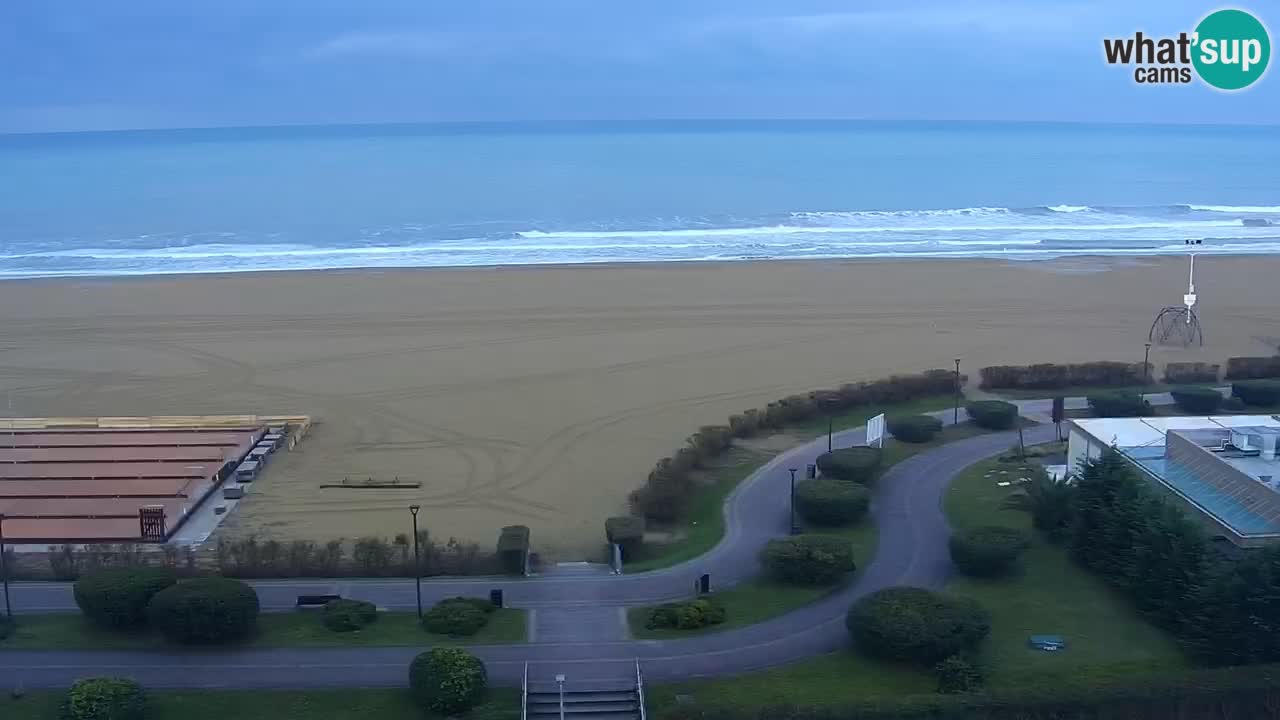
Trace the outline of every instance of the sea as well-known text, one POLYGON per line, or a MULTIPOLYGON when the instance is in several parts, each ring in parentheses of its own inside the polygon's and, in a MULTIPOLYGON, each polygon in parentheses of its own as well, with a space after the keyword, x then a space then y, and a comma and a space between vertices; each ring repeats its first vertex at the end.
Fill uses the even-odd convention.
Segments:
POLYGON ((1068 256, 1203 254, 1271 254, 1280 252, 1280 127, 822 121, 672 121, 631 123, 441 124, 279 127, 0 135, 0 278, 139 275, 308 269, 862 258, 994 258, 1023 261, 1068 256))

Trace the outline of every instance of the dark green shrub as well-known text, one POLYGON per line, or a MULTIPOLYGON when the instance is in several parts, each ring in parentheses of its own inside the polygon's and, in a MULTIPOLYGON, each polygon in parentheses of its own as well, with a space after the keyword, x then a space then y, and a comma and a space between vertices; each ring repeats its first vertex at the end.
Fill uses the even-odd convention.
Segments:
POLYGON ((1054 480, 1040 465, 1033 470, 1031 482, 1024 484, 1009 494, 1002 503, 1003 508, 1020 510, 1031 514, 1033 527, 1045 534, 1051 542, 1060 542, 1068 536, 1074 509, 1075 486, 1064 480, 1054 480))
POLYGON ((936 434, 941 431, 943 424, 940 419, 926 415, 915 415, 913 416, 891 416, 886 419, 886 430, 897 440, 910 443, 926 443, 933 439, 936 434))
POLYGON ((1068 364, 1038 364, 1026 366, 994 366, 982 368, 980 372, 982 389, 1059 389, 1071 387, 1100 387, 1144 384, 1148 379, 1149 368, 1142 363, 1104 361, 1099 362, 1068 364))
POLYGON ((85 616, 96 625, 116 629, 135 627, 145 623, 147 605, 156 594, 178 582, 174 572, 168 568, 127 567, 100 569, 82 576, 74 585, 74 596, 77 604, 85 616))
POLYGON ((1172 389, 1170 393, 1178 408, 1185 412, 1198 415, 1209 415, 1219 411, 1225 397, 1219 391, 1213 388, 1190 387, 1172 389))
POLYGON ((530 530, 525 526, 508 526, 502 528, 497 544, 497 553, 500 562, 505 572, 514 575, 524 575, 529 547, 530 530))
POLYGON ((488 623, 488 615, 473 603, 445 600, 438 603, 423 615, 422 626, 429 633, 459 637, 473 635, 488 623))
POLYGON ((668 603, 654 607, 646 621, 646 627, 650 629, 665 628, 687 630, 695 629, 723 623, 726 617, 726 611, 722 605, 710 598, 705 597, 683 602, 668 603))
POLYGON ((0 640, 7 639, 16 629, 16 623, 9 617, 4 615, 0 615, 0 640))
POLYGON ((1241 412, 1247 410, 1247 405, 1238 397, 1233 396, 1225 398, 1222 404, 1222 410, 1230 412, 1241 412))
POLYGON ((1280 355, 1275 356, 1243 357, 1228 358, 1225 378, 1229 380, 1241 380, 1280 377, 1280 355))
POLYGON ((974 649, 990 632, 990 616, 975 600, 961 596, 953 596, 913 587, 892 587, 875 592, 860 599, 850 608, 845 622, 857 649, 873 657, 933 665, 948 657, 974 649))
POLYGON ((376 607, 373 603, 348 599, 338 599, 325 604, 321 612, 322 624, 331 631, 338 632, 347 632, 359 630, 365 626, 377 620, 377 612, 376 607))
POLYGON ((1269 407, 1280 403, 1280 381, 1270 380, 1249 380, 1232 383, 1232 395, 1248 406, 1255 407, 1269 407))
POLYGON ((255 630, 259 609, 259 600, 255 591, 244 582, 223 577, 208 577, 182 581, 156 594, 148 605, 148 620, 170 641, 183 644, 215 644, 235 642, 246 638, 255 630))
POLYGON ((605 523, 606 537, 609 543, 618 544, 621 549, 623 560, 634 558, 639 552, 642 547, 645 530, 644 518, 632 516, 619 516, 608 518, 605 523))
POLYGON ((859 446, 834 450, 819 456, 816 460, 817 467, 825 477, 867 484, 874 480, 881 462, 882 453, 880 449, 866 446, 859 446))
POLYGON ((941 662, 934 668, 937 676, 937 692, 944 694, 956 694, 972 692, 982 689, 984 682, 984 677, 980 667, 959 655, 952 655, 941 662))
POLYGON ((997 430, 1013 429, 1019 414, 1017 406, 1012 403, 996 400, 981 400, 967 403, 965 407, 966 411, 975 424, 984 429, 997 430))
POLYGON ((483 700, 487 687, 487 673, 482 661, 461 648, 435 648, 416 656, 409 667, 409 681, 411 692, 416 704, 422 709, 440 715, 455 715, 469 710, 483 700))
POLYGON ((1153 410, 1150 405, 1140 394, 1120 391, 1091 394, 1086 398, 1093 414, 1097 417, 1145 417, 1153 414, 1153 410))
POLYGON ((800 516, 809 523, 825 526, 840 526, 852 523, 862 518, 868 510, 870 496, 868 490, 860 484, 824 477, 800 482, 796 487, 796 509, 800 516))
POLYGON ((1199 383, 1210 383, 1217 382, 1220 372, 1220 365, 1198 362, 1171 362, 1165 366, 1164 377, 1165 383, 1170 384, 1199 383))
POLYGON ((139 684, 130 679, 113 677, 84 678, 75 682, 68 691, 60 710, 61 720, 144 720, 147 713, 147 701, 145 693, 139 684))
POLYGON ((774 579, 788 583, 802 585, 826 585, 838 582, 855 569, 850 541, 844 537, 816 534, 803 534, 790 537, 770 540, 761 553, 761 560, 767 571, 774 579))
POLYGON ((468 605, 477 609, 486 614, 491 614, 499 608, 486 598, 456 596, 452 598, 448 598, 440 601, 440 603, 456 603, 468 605))
POLYGON ((993 577, 1007 574, 1015 569, 1021 556, 1030 546, 1030 539, 1026 533, 1018 529, 1000 526, 980 526, 962 530, 952 534, 949 542, 950 554, 953 562, 963 574, 979 577, 993 577))

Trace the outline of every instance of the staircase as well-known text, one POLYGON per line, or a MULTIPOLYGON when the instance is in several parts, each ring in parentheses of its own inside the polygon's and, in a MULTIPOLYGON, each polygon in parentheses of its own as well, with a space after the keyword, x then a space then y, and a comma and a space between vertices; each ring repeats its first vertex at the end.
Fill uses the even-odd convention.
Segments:
POLYGON ((636 681, 578 680, 566 679, 563 683, 553 682, 542 682, 530 683, 526 667, 523 695, 522 720, 592 720, 645 720, 642 678, 636 661, 636 681))

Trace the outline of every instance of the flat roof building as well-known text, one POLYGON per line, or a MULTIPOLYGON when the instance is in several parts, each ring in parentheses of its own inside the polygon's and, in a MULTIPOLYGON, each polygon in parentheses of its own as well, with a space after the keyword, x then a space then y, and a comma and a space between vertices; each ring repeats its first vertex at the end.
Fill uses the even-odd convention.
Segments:
POLYGON ((1280 463, 1277 459, 1277 445, 1280 440, 1280 418, 1269 414, 1195 417, 1111 418, 1070 420, 1068 466, 1074 468, 1087 458, 1096 458, 1109 447, 1117 451, 1141 471, 1142 475, 1184 502, 1210 529, 1242 548, 1280 542, 1280 463))

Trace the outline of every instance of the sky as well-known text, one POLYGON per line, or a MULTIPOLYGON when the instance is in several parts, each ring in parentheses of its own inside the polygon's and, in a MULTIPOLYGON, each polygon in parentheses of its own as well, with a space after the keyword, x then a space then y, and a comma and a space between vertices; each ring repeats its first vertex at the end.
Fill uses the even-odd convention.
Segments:
MULTIPOLYGON (((1103 63, 1101 38, 1188 31, 1217 4, 1181 0, 644 0, 464 0, 3 0, 0 4, 0 133, 144 128, 427 121, 536 121, 683 118, 862 118, 866 119, 1084 121, 1154 123, 1273 123, 1280 120, 1280 69, 1242 93, 1223 93, 1201 86, 1139 86, 1129 70, 1103 63)), ((1250 9, 1272 28, 1280 27, 1278 6, 1255 1, 1250 9)))

